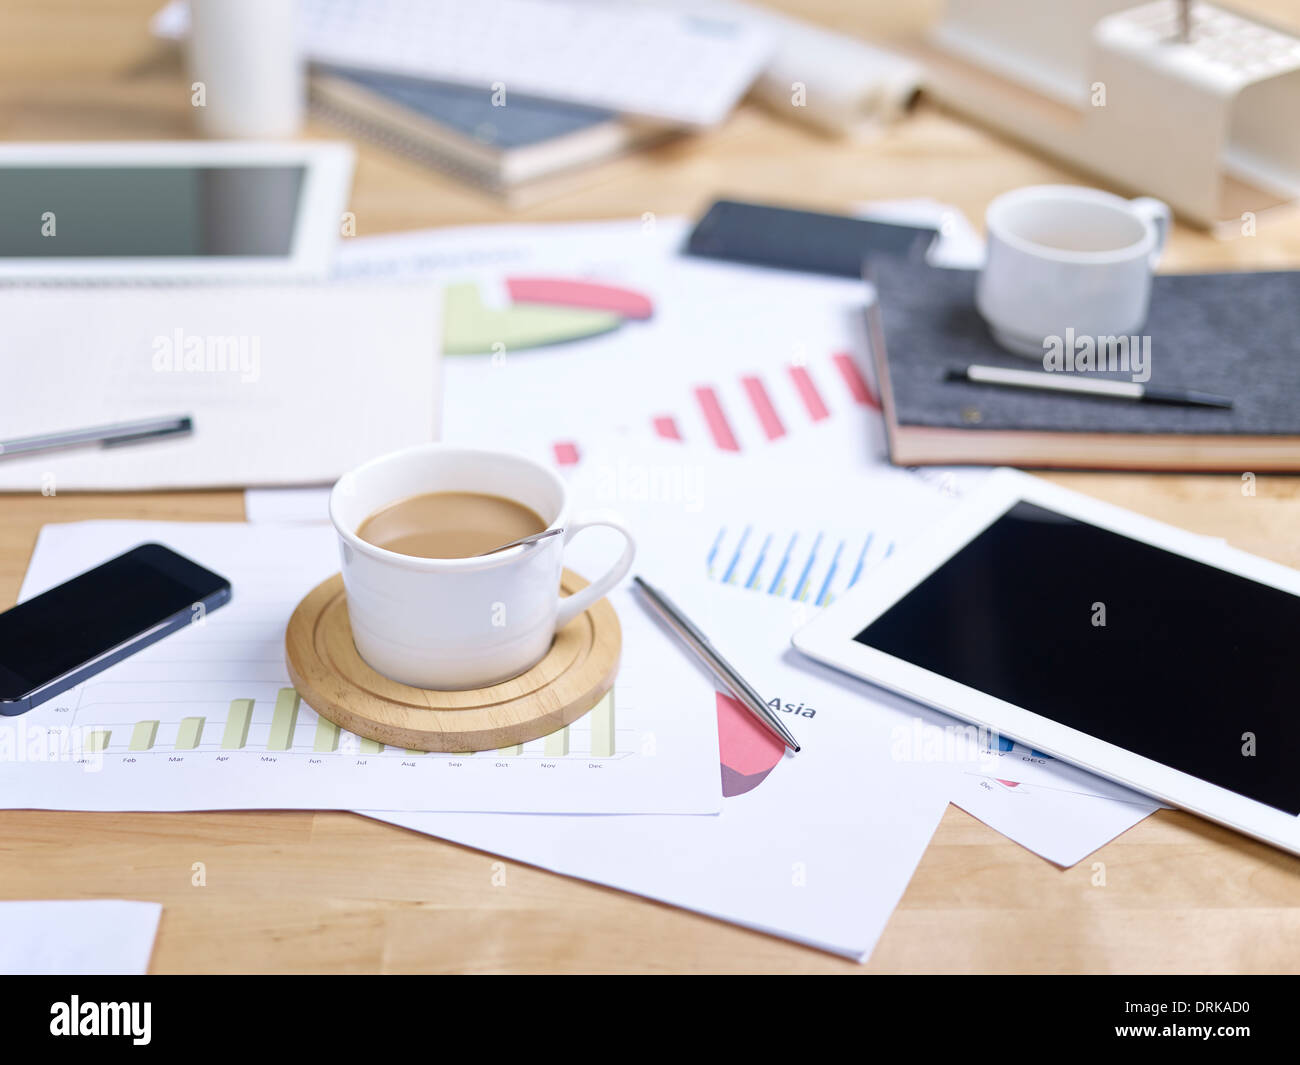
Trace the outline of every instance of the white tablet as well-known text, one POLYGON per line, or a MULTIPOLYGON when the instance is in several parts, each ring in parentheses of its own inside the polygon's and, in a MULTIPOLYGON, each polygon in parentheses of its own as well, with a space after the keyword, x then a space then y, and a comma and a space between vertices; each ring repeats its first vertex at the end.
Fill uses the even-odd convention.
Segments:
MULTIPOLYGON (((1293 852, 1300 848, 1300 573, 1017 472, 999 469, 928 540, 903 549, 797 633, 793 642, 803 652, 842 670, 1293 852)), ((1251 498, 1225 498, 1224 506, 1258 506, 1251 498)))
POLYGON ((34 143, 0 145, 0 281, 157 281, 301 279, 323 276, 327 271, 349 195, 353 162, 351 147, 340 143, 211 142, 34 143))

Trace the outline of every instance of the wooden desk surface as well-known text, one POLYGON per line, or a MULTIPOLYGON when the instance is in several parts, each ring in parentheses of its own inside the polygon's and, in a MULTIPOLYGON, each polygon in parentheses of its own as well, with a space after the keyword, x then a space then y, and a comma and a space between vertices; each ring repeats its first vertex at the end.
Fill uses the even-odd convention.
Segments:
MULTIPOLYGON (((506 862, 505 885, 493 887, 495 857, 343 813, 94 814, 0 811, 0 898, 120 897, 161 901, 165 906, 153 971, 486 971, 1109 972, 1295 971, 1300 968, 1300 861, 1182 813, 1160 812, 1071 870, 1060 871, 951 806, 869 964, 865 967, 628 895, 506 862), (191 887, 192 864, 206 863, 207 886, 191 887), (1092 862, 1106 864, 1106 887, 1092 887, 1092 862)), ((519 214, 403 159, 361 145, 353 204, 361 234, 454 223, 615 217, 697 212, 718 193, 840 208, 871 198, 930 196, 956 204, 978 221, 992 196, 1019 185, 1081 178, 925 104, 874 144, 830 142, 747 105, 718 131, 618 163, 604 182, 519 214)), ((188 83, 174 51, 149 39, 145 21, 162 0, 6 0, 0 23, 0 138, 16 140, 188 137, 188 83)), ((1300 479, 1260 476, 1255 497, 1243 497, 1238 477, 1077 474, 1053 480, 1293 566, 1300 566, 1300 479)), ((239 493, 200 493, 0 497, 0 604, 12 604, 41 524, 94 517, 241 520, 239 493)), ((1292 218, 1225 244, 1179 226, 1166 259, 1173 268, 1300 266, 1300 218, 1292 218)), ((936 6, 845 0, 804 0, 809 17, 866 36, 911 28, 936 6)), ((1291 0, 1241 4, 1282 21, 1291 0)))

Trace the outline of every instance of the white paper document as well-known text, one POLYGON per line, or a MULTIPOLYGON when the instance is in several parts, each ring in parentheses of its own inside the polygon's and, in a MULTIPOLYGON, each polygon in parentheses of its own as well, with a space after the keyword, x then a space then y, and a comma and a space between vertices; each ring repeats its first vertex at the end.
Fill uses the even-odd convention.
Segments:
POLYGON ((147 972, 162 911, 161 903, 119 900, 25 900, 0 902, 0 975, 142 975, 147 972))
MULTIPOLYGON (((1067 781, 1056 787, 1043 783, 1023 784, 970 770, 955 781, 952 799, 956 805, 1021 845, 1062 867, 1072 866, 1152 814, 1162 804, 1130 791, 1127 799, 1114 798, 1087 790, 1073 790, 1067 781)), ((1092 777, 1097 784, 1109 783, 1092 777)))
POLYGON ((7 351, 33 353, 9 361, 0 393, 0 435, 5 440, 147 419, 192 416, 193 433, 106 449, 88 446, 0 460, 0 491, 45 492, 247 486, 326 482, 379 453, 435 439, 438 434, 440 310, 437 288, 426 281, 379 285, 53 287, 0 290, 0 340, 7 351))
POLYGON ((752 597, 739 590, 700 584, 692 593, 665 583, 665 587, 762 695, 780 706, 783 719, 805 748, 792 756, 731 699, 718 695, 716 717, 722 740, 718 784, 727 797, 718 817, 516 817, 491 815, 371 814, 387 821, 569 875, 606 884, 855 958, 869 954, 902 894, 949 801, 950 767, 939 763, 896 761, 891 740, 894 729, 909 722, 913 708, 887 695, 865 692, 849 679, 799 657, 788 645, 799 614, 797 605, 774 597, 752 597))
MULTIPOLYGON (((161 542, 231 580, 233 600, 202 619, 19 717, 0 722, 0 807, 98 810, 289 809, 385 808, 595 813, 714 813, 721 806, 716 784, 717 737, 711 716, 713 689, 623 587, 611 596, 623 628, 622 667, 612 695, 553 741, 535 740, 517 754, 488 751, 464 755, 410 752, 362 740, 319 718, 293 691, 284 662, 284 628, 301 597, 338 569, 336 537, 331 527, 192 523, 88 522, 44 527, 23 587, 24 599, 145 541, 161 542)), ((584 540, 578 538, 565 558, 580 572, 597 570, 583 564, 584 540)))
MULTIPOLYGON (((614 287, 641 306, 645 315, 593 321, 590 334, 524 348, 504 343, 475 354, 449 354, 445 360, 444 440, 512 448, 535 454, 580 455, 584 447, 613 438, 658 438, 716 450, 767 455, 805 445, 839 466, 882 457, 884 436, 867 362, 862 313, 867 293, 861 282, 731 264, 680 255, 690 224, 683 219, 650 217, 644 220, 575 224, 462 227, 346 241, 339 247, 334 276, 351 281, 428 277, 451 287, 472 287, 477 302, 506 317, 516 309, 525 282, 549 281, 548 290, 531 285, 531 300, 583 300, 574 282, 614 287)), ((455 329, 464 310, 449 305, 444 318, 455 329)))
POLYGON ((1073 791, 1041 785, 1027 785, 973 773, 953 784, 952 801, 977 819, 1019 845, 1064 868, 1075 865, 1162 807, 1160 803, 1134 792, 1132 800, 1116 799, 1090 791, 1073 791))

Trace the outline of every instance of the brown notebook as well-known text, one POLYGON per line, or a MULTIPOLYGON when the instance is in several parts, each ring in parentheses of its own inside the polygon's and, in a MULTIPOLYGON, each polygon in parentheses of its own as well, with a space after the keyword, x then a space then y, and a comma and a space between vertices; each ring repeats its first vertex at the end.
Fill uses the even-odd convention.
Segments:
MULTIPOLYGON (((1150 337, 1149 386, 1217 393, 1234 399, 1230 410, 1168 406, 948 381, 947 372, 976 364, 1022 369, 1042 368, 998 348, 974 305, 976 271, 938 268, 914 260, 874 256, 868 268, 880 298, 869 313, 872 350, 893 462, 902 465, 996 464, 1048 468, 1232 471, 1300 471, 1300 271, 1159 275, 1154 280, 1150 315, 1140 332, 1150 337)), ((1132 381, 1132 372, 1103 375, 1132 381)))

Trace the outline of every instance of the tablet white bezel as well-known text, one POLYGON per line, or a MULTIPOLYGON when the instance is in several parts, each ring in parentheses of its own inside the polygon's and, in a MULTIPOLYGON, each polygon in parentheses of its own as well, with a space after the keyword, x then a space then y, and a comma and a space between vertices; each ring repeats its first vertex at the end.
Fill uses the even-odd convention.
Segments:
POLYGON ((1012 470, 997 470, 930 537, 901 549, 867 580, 854 587, 794 635, 793 643, 800 651, 827 664, 1160 799, 1294 853, 1300 853, 1300 819, 1278 810, 954 681, 852 639, 1016 503, 1026 501, 1299 596, 1300 572, 1012 470))
POLYGON ((353 150, 343 142, 254 142, 224 141, 158 142, 29 143, 0 145, 0 171, 9 166, 77 167, 171 167, 303 165, 304 179, 293 230, 293 243, 288 255, 271 257, 185 256, 149 257, 0 257, 0 282, 166 281, 289 280, 321 278, 327 274, 349 197, 353 164, 353 150))

